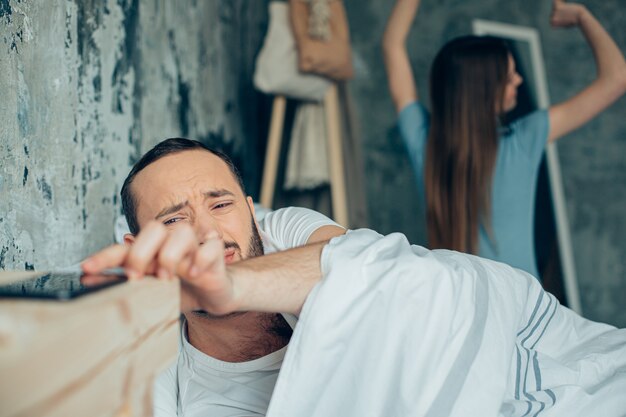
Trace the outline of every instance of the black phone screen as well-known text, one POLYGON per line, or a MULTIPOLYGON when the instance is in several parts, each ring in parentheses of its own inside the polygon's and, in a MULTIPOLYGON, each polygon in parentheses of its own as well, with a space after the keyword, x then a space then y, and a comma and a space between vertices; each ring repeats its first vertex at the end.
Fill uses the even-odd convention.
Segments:
POLYGON ((127 281, 127 277, 121 273, 111 272, 89 275, 78 272, 74 273, 58 273, 52 272, 45 274, 14 282, 0 286, 0 297, 45 299, 54 300, 69 300, 114 285, 127 281))

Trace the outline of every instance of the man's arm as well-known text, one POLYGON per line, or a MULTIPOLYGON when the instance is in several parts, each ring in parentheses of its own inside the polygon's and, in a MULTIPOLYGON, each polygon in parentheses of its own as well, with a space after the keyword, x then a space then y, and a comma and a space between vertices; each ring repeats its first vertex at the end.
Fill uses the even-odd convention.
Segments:
MULTIPOLYGON (((215 276, 211 268, 199 276, 191 291, 194 296, 195 309, 202 309, 217 314, 226 314, 236 311, 282 312, 298 315, 309 293, 321 278, 320 256, 326 241, 316 243, 227 265, 224 275, 215 276), (224 286, 226 297, 217 296, 212 283, 224 286)), ((188 281, 181 277, 184 284, 188 281)))
POLYGON ((287 207, 275 210, 265 215, 263 219, 259 222, 259 230, 263 231, 269 239, 269 244, 279 250, 284 250, 304 245, 327 240, 339 235, 345 233, 345 229, 326 216, 320 213, 310 209, 301 207, 287 207))
POLYGON ((342 235, 346 233, 346 231, 343 227, 331 225, 319 227, 315 232, 313 232, 307 241, 307 244, 311 244, 315 243, 326 242, 335 237, 342 235))
POLYGON ((282 312, 298 314, 309 292, 321 278, 320 257, 325 241, 269 255, 246 260, 226 266, 224 259, 224 247, 216 232, 200 245, 191 227, 182 226, 169 233, 163 225, 157 222, 151 222, 140 232, 132 245, 116 245, 108 247, 87 259, 81 266, 86 273, 96 273, 106 268, 123 267, 130 279, 139 279, 146 275, 154 275, 162 279, 172 279, 177 276, 181 281, 181 311, 205 310, 214 314, 226 314, 236 311, 253 311, 282 312))

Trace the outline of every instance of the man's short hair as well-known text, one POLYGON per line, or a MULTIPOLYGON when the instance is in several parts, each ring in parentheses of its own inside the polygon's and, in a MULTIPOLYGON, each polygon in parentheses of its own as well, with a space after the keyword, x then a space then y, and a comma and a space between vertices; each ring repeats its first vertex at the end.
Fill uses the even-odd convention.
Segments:
POLYGON ((133 235, 139 233, 139 227, 136 215, 136 201, 130 189, 132 183, 136 175, 149 165, 166 156, 186 151, 195 150, 204 150, 213 154, 225 162, 245 195, 245 191, 242 179, 238 170, 230 158, 225 154, 217 150, 210 148, 199 141, 182 138, 169 138, 159 143, 140 158, 134 165, 125 180, 121 190, 122 209, 127 221, 130 231, 133 235))

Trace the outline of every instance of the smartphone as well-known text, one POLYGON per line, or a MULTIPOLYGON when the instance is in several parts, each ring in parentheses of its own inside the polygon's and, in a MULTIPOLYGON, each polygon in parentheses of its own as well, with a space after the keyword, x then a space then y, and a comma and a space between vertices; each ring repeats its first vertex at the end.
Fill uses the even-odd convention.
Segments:
POLYGON ((127 281, 127 277, 121 271, 111 271, 98 274, 84 274, 80 272, 52 272, 3 285, 0 286, 0 298, 19 298, 53 300, 69 300, 127 281))

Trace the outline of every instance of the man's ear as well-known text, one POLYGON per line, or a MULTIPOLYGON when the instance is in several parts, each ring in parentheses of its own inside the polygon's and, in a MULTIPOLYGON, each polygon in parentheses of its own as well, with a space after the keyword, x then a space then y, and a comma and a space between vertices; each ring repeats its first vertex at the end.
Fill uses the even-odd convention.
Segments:
POLYGON ((135 235, 128 233, 126 234, 124 234, 124 243, 128 245, 133 244, 135 240, 135 235))
POLYGON ((257 230, 260 230, 260 228, 258 224, 255 212, 254 203, 251 197, 249 195, 246 199, 255 224, 257 228, 257 230))

